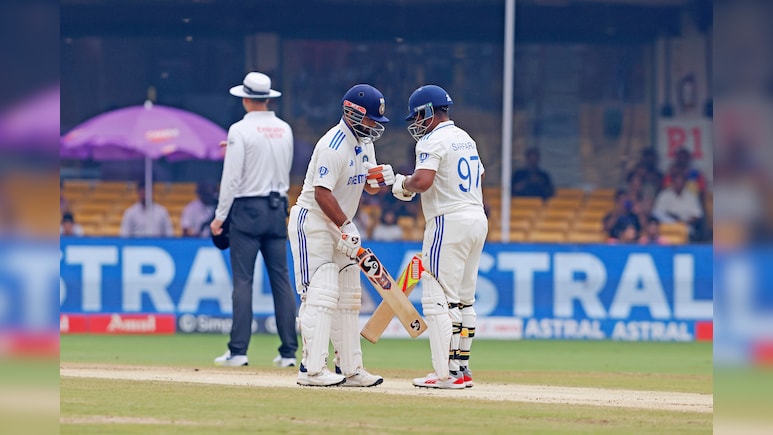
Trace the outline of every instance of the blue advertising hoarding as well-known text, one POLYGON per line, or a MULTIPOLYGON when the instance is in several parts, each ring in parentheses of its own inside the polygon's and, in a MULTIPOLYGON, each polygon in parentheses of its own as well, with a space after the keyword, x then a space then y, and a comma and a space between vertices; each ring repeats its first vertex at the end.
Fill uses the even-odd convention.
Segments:
MULTIPOLYGON (((696 326, 712 321, 712 246, 662 246, 544 245, 488 243, 481 258, 477 292, 478 336, 496 338, 657 340, 672 341, 690 341, 696 339, 696 326)), ((61 312, 75 314, 104 313, 167 313, 176 315, 194 332, 193 318, 208 319, 216 324, 212 329, 222 333, 227 327, 231 312, 231 282, 228 253, 212 247, 208 240, 187 239, 84 239, 62 238, 61 243, 61 312)), ((411 256, 420 251, 420 244, 409 242, 366 242, 395 277, 407 265, 411 256)), ((267 275, 259 259, 252 307, 257 318, 271 317, 273 308, 267 275)), ((363 319, 381 299, 363 276, 363 319)), ((410 296, 420 310, 420 287, 410 296)), ((399 335, 399 328, 388 328, 387 333, 399 335)))

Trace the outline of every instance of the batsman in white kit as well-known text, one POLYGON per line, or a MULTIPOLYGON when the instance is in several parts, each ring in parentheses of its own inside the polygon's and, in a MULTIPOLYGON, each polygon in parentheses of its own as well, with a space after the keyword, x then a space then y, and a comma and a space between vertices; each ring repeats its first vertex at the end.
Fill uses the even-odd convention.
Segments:
POLYGON ((308 167, 300 196, 290 212, 288 231, 294 263, 296 289, 302 297, 299 316, 303 356, 296 383, 305 386, 330 386, 369 387, 383 383, 383 378, 369 373, 363 367, 358 321, 361 302, 360 268, 354 259, 361 246, 360 234, 352 219, 356 213, 364 189, 370 194, 378 193, 381 187, 394 182, 395 175, 390 165, 377 166, 373 142, 380 137, 388 120, 385 116, 385 100, 381 92, 368 84, 359 84, 347 91, 342 100, 343 115, 340 121, 317 142, 308 167), (336 352, 334 373, 327 368, 328 345, 331 340, 336 352), (379 182, 374 187, 365 182, 370 168, 372 176, 375 168, 379 182))
POLYGON ((434 372, 425 377, 414 379, 413 384, 418 387, 450 389, 462 389, 473 385, 469 362, 471 345, 475 332, 476 314, 473 308, 480 257, 488 231, 488 223, 482 200, 482 181, 484 170, 475 141, 449 118, 448 109, 454 103, 445 90, 435 85, 425 85, 414 91, 409 99, 408 130, 417 142, 415 147, 416 163, 414 174, 407 176, 397 173, 392 189, 394 196, 403 200, 410 200, 417 193, 421 193, 421 203, 426 222, 422 250, 422 260, 426 271, 421 276, 423 313, 427 325, 434 372))

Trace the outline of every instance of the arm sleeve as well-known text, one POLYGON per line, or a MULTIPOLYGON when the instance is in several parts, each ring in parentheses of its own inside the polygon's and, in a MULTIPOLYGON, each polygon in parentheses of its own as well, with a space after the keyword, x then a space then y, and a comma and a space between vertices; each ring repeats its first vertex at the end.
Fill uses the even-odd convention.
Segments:
POLYGON ((241 180, 245 150, 243 141, 233 127, 229 129, 228 138, 228 143, 226 149, 217 207, 215 217, 223 222, 227 217, 234 199, 234 196, 241 180))
POLYGON ((441 160, 447 155, 447 151, 440 141, 426 140, 421 140, 417 142, 416 149, 416 164, 415 169, 429 169, 434 171, 438 170, 441 160))
POLYGON ((336 185, 343 165, 339 154, 331 148, 322 148, 319 152, 316 162, 316 168, 314 168, 314 173, 312 183, 314 187, 319 186, 324 187, 332 191, 336 185))

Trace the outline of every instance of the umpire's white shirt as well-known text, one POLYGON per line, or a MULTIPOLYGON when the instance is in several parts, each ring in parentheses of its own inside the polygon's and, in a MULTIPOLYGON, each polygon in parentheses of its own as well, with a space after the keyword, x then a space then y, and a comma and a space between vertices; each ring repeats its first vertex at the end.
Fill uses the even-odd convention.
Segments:
POLYGON ((301 193, 297 201, 297 205, 311 211, 316 214, 325 216, 314 197, 315 186, 321 186, 331 190, 342 210, 349 219, 353 218, 357 210, 365 184, 367 172, 363 165, 364 162, 376 163, 373 141, 367 140, 359 140, 343 120, 332 128, 317 142, 308 167, 301 193))
POLYGON ((427 222, 437 216, 471 208, 483 210, 481 177, 484 172, 484 167, 479 157, 475 141, 463 130, 454 125, 454 121, 446 121, 437 125, 433 130, 418 141, 416 145, 416 169, 428 169, 436 171, 434 182, 428 190, 421 194, 422 209, 427 222))
POLYGON ((246 113, 244 118, 231 126, 228 133, 228 142, 226 150, 217 209, 215 214, 217 219, 223 220, 227 217, 234 199, 241 197, 268 196, 270 192, 275 191, 286 197, 290 184, 290 171, 293 153, 293 135, 290 126, 275 115, 273 111, 254 111, 246 113))

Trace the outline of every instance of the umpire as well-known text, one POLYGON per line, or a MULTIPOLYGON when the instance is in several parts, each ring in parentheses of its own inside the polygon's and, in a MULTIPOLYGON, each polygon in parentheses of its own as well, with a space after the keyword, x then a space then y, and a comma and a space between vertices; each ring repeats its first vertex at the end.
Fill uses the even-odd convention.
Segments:
POLYGON ((216 365, 229 366, 248 366, 247 352, 251 337, 253 316, 252 297, 255 264, 258 252, 261 251, 268 272, 273 295, 276 323, 281 345, 274 363, 280 367, 296 366, 297 335, 295 327, 296 297, 290 286, 286 251, 287 237, 286 221, 288 208, 287 199, 293 150, 293 135, 290 126, 268 109, 269 100, 279 97, 281 93, 271 89, 271 80, 266 74, 251 72, 246 75, 242 84, 230 88, 230 94, 241 98, 246 114, 243 119, 233 124, 229 129, 218 204, 210 229, 213 235, 221 235, 226 217, 230 220, 230 255, 233 279, 232 305, 233 309, 233 320, 227 352, 214 360, 216 365))

